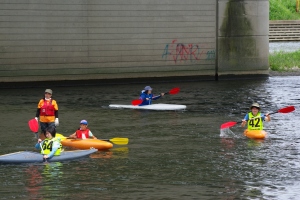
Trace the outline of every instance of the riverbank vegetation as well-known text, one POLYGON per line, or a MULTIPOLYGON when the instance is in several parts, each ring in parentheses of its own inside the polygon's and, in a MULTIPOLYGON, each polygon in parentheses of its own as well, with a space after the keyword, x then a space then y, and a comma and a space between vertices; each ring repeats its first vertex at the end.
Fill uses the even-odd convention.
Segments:
POLYGON ((269 19, 272 20, 300 20, 300 12, 296 12, 296 1, 298 0, 269 0, 269 19))
MULTIPOLYGON (((270 54, 269 55, 269 61, 270 69, 274 71, 282 72, 287 71, 299 71, 300 69, 300 50, 293 52, 277 52, 270 54)), ((300 12, 296 12, 296 1, 298 0, 269 0, 269 4, 270 8, 269 13, 269 19, 272 20, 300 20, 300 12)))
POLYGON ((300 67, 300 50, 293 52, 276 52, 269 55, 269 62, 271 70, 276 71, 282 72, 285 71, 299 71, 300 67))

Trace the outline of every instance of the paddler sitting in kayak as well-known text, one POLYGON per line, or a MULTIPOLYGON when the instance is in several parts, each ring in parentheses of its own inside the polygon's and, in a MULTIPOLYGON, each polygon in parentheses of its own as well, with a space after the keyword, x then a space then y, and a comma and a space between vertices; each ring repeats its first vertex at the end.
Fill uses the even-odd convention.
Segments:
POLYGON ((260 111, 260 105, 257 103, 253 103, 250 108, 251 112, 247 113, 242 121, 242 122, 241 126, 244 127, 248 120, 248 130, 263 130, 263 121, 270 121, 271 119, 269 114, 263 115, 260 111))
POLYGON ((45 155, 42 157, 45 159, 53 158, 51 157, 55 156, 59 156, 61 152, 61 148, 62 146, 60 140, 60 138, 55 138, 56 132, 56 130, 54 126, 49 126, 51 127, 47 127, 44 134, 46 138, 42 141, 41 139, 38 139, 38 143, 34 146, 36 147, 34 148, 41 149, 41 154, 45 155))
POLYGON ((138 105, 140 106, 149 105, 153 104, 152 103, 152 100, 156 100, 165 95, 164 94, 164 93, 159 94, 161 95, 155 96, 153 98, 152 89, 150 86, 146 86, 142 91, 140 95, 140 98, 138 99, 142 100, 142 103, 138 105))
POLYGON ((75 138, 82 139, 86 139, 92 137, 90 138, 97 139, 88 128, 87 129, 88 124, 87 120, 81 120, 80 123, 80 127, 76 132, 69 136, 71 138, 77 139, 75 138))

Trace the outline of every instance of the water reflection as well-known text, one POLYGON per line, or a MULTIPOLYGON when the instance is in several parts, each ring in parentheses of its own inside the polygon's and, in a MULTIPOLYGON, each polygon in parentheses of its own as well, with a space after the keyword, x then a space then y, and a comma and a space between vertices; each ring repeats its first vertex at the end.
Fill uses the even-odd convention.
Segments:
POLYGON ((57 188, 61 188, 62 184, 63 173, 61 169, 63 165, 59 162, 54 162, 56 163, 44 163, 40 165, 29 165, 25 170, 26 176, 27 174, 26 183, 27 188, 26 186, 27 191, 29 194, 30 199, 47 199, 45 195, 43 194, 50 194, 50 196, 55 197, 60 197, 61 195, 61 191, 57 188))
POLYGON ((37 166, 32 165, 25 169, 25 174, 27 175, 26 180, 26 184, 25 182, 27 192, 29 193, 30 199, 42 199, 42 197, 40 195, 40 190, 42 186, 43 179, 39 170, 37 166))

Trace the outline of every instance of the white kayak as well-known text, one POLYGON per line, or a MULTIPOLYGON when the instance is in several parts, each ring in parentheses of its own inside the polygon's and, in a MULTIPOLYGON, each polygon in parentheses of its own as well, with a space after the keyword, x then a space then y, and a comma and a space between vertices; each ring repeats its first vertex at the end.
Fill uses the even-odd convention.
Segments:
POLYGON ((122 109, 120 108, 135 109, 152 110, 184 110, 186 109, 186 105, 168 104, 156 104, 140 106, 128 105, 110 104, 109 107, 112 108, 117 108, 122 109))

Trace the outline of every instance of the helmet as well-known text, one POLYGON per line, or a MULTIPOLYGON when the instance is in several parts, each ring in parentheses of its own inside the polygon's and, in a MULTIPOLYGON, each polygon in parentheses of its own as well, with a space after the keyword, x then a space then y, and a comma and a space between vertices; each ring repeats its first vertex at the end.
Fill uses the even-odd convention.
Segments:
POLYGON ((88 124, 87 120, 82 120, 81 119, 80 124, 88 125, 88 124))
POLYGON ((143 89, 146 90, 151 90, 153 89, 149 86, 147 86, 143 89))
POLYGON ((254 107, 258 108, 259 109, 260 109, 260 105, 257 103, 253 103, 250 108, 250 110, 254 107))

